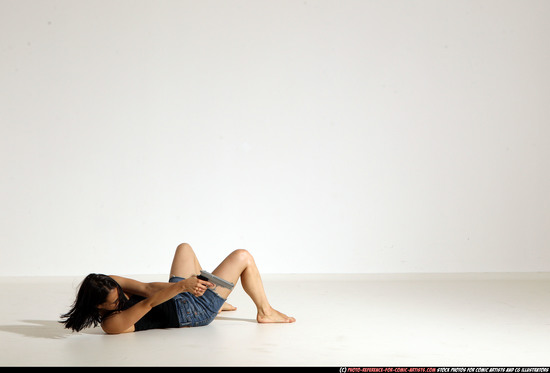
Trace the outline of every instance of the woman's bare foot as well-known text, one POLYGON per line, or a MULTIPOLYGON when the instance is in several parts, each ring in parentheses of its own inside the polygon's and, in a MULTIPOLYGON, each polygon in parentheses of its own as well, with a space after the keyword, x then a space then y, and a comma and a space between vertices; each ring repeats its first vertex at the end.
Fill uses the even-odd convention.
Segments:
POLYGON ((225 302, 222 307, 219 311, 218 313, 222 312, 223 311, 235 311, 237 308, 234 306, 226 302, 225 302))
POLYGON ((258 323, 292 323, 296 321, 295 317, 290 317, 272 308, 264 312, 258 312, 257 319, 258 323))

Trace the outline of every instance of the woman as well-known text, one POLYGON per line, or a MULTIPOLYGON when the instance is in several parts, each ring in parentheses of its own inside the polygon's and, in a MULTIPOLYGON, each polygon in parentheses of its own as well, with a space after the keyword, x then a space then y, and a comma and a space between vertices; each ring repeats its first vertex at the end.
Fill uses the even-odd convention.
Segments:
MULTIPOLYGON (((211 283, 197 278, 196 274, 200 273, 201 267, 193 250, 189 244, 184 243, 177 247, 171 269, 169 283, 159 282, 145 283, 124 277, 95 274, 88 275, 80 286, 75 303, 70 311, 62 316, 65 327, 74 331, 79 331, 87 327, 100 325, 107 334, 116 334, 156 328, 165 328, 191 326, 201 326, 209 324, 221 310, 232 310, 236 308, 224 302, 232 290, 215 286, 211 283)), ((235 250, 211 273, 230 282, 237 283, 240 276, 243 288, 257 307, 257 322, 262 323, 291 323, 296 321, 293 317, 289 317, 272 308, 267 299, 259 272, 252 256, 245 250, 235 250)))

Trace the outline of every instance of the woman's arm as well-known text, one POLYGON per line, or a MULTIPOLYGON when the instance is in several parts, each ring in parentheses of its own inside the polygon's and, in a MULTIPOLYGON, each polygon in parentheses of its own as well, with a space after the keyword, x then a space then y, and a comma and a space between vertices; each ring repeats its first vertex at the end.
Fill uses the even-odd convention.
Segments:
MULTIPOLYGON (((176 283, 167 283, 164 285, 159 285, 159 290, 153 293, 143 300, 126 310, 114 314, 106 318, 101 325, 103 330, 109 334, 115 334, 133 331, 135 323, 154 307, 172 298, 182 292, 192 292, 197 296, 202 295, 207 287, 213 287, 214 285, 208 282, 199 279, 195 277, 191 277, 187 279, 176 283)), ((134 294, 143 294, 146 292, 147 284, 133 280, 112 276, 115 281, 121 280, 128 288, 129 292, 135 291, 134 294)), ((123 284, 119 283, 120 286, 124 288, 123 284)))
POLYGON ((125 293, 133 294, 148 298, 157 292, 166 288, 172 285, 172 283, 164 282, 152 282, 146 283, 142 282, 132 279, 119 276, 110 275, 110 277, 118 283, 121 287, 125 293))
POLYGON ((118 276, 110 275, 110 277, 114 280, 120 285, 124 292, 141 296, 146 298, 163 289, 170 286, 172 283, 156 282, 146 283, 131 279, 118 276))

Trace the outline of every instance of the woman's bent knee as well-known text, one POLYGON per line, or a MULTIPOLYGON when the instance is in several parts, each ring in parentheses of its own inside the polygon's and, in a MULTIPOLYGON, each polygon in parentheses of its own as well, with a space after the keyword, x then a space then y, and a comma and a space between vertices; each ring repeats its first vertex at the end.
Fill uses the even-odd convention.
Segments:
POLYGON ((188 250, 192 249, 190 245, 187 243, 180 243, 182 244, 178 245, 176 250, 180 251, 183 250, 188 250))
POLYGON ((247 250, 243 249, 237 249, 239 250, 235 250, 232 254, 240 260, 240 261, 245 262, 249 262, 253 260, 253 258, 252 256, 247 250))

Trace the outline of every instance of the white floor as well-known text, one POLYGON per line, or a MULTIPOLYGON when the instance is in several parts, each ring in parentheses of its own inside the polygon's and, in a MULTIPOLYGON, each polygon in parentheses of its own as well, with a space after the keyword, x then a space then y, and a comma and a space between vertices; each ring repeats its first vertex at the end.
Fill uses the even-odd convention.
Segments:
MULTIPOLYGON (((223 313, 208 327, 146 331, 114 336, 104 335, 99 328, 86 330, 80 333, 70 333, 57 323, 59 314, 66 311, 72 302, 80 278, 0 278, 2 309, 0 316, 0 366, 328 366, 550 366, 550 273, 540 274, 432 274, 374 275, 264 275, 265 286, 273 306, 297 318, 297 323, 289 325, 262 325, 256 323, 254 306, 239 285, 229 299, 239 310, 223 313)), ((165 281, 164 276, 133 276, 144 281, 165 281)))

